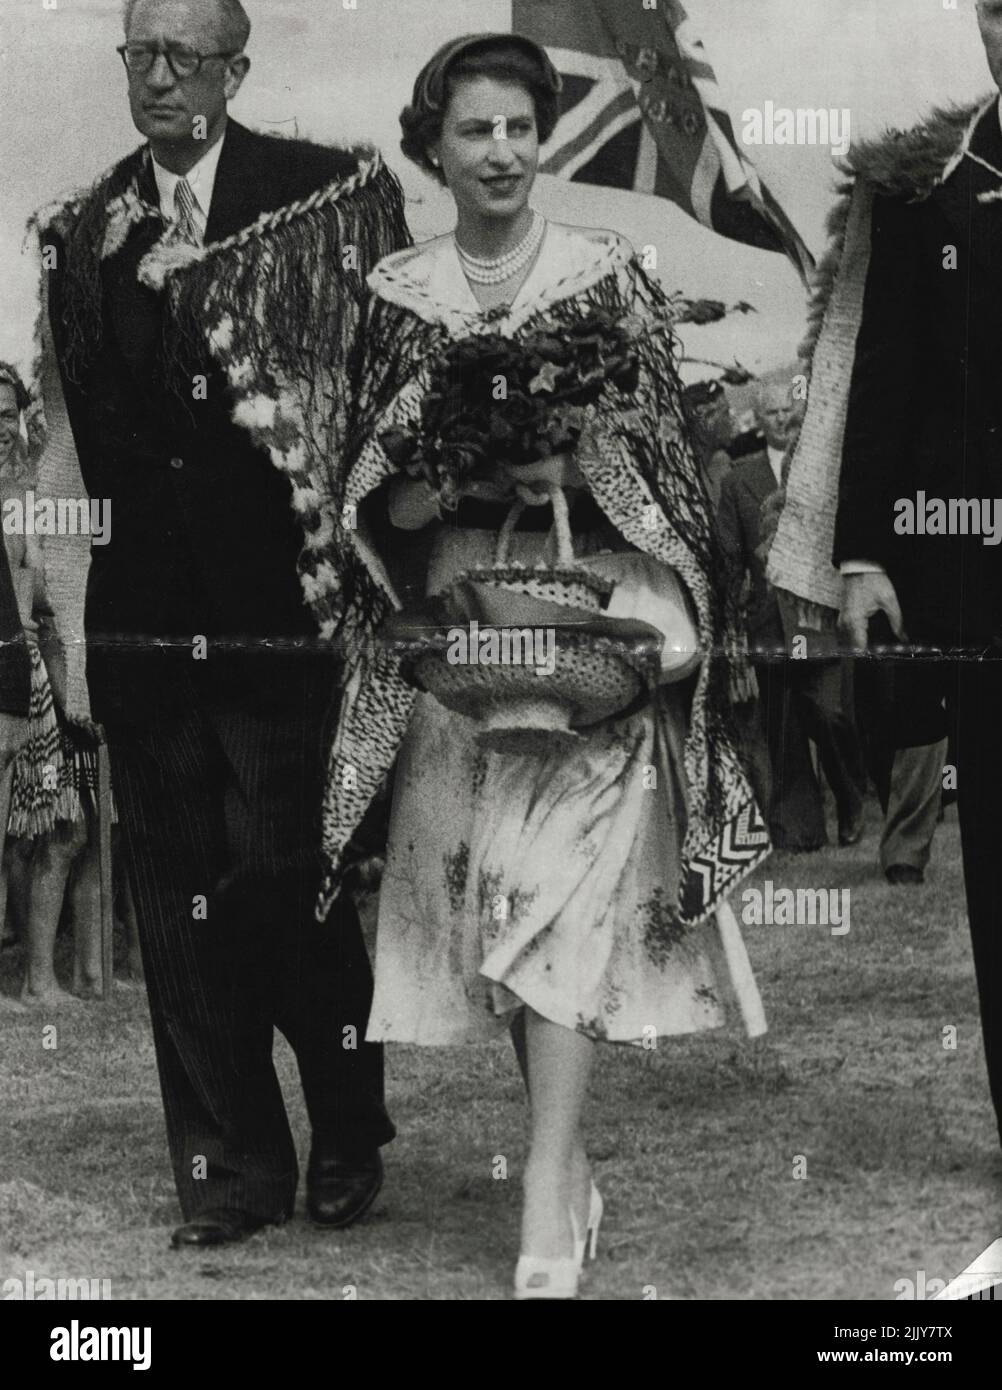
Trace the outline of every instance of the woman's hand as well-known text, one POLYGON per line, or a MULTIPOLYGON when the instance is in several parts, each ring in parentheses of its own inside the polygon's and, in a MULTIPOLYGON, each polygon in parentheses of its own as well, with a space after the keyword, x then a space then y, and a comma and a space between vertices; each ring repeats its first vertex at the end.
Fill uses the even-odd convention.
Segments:
POLYGON ((391 483, 389 498, 389 518, 392 525, 400 530, 413 531, 422 529, 438 517, 438 498, 424 479, 414 480, 399 477, 391 483))
POLYGON ((587 482, 573 455, 563 453, 529 464, 503 467, 503 475, 514 483, 518 496, 529 505, 542 505, 548 501, 549 493, 553 487, 566 488, 587 488, 587 482))
POLYGON ((489 502, 510 502, 513 498, 514 490, 510 483, 506 481, 490 479, 471 479, 465 481, 459 491, 459 495, 463 497, 470 497, 489 502))

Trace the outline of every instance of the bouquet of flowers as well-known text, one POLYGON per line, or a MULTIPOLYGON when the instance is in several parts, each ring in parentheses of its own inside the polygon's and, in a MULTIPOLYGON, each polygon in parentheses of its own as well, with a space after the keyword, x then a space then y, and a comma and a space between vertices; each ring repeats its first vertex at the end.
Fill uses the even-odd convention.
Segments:
POLYGON ((585 425, 587 408, 596 402, 609 383, 627 397, 636 392, 640 378, 638 339, 651 328, 643 319, 596 311, 570 326, 542 326, 517 341, 495 334, 473 335, 448 345, 432 363, 430 388, 423 401, 420 420, 414 428, 388 430, 380 439, 393 463, 415 477, 424 477, 447 508, 454 510, 467 480, 490 477, 500 461, 516 467, 575 449, 585 425))

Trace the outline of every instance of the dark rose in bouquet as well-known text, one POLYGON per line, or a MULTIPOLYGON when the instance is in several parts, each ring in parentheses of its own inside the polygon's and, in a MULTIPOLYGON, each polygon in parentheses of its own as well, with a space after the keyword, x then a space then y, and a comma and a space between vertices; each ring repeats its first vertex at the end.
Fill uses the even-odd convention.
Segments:
POLYGON ((642 320, 597 311, 569 326, 543 326, 517 341, 495 334, 474 335, 448 345, 432 364, 430 388, 422 404, 420 420, 412 429, 395 429, 380 438, 394 465, 427 480, 447 508, 454 509, 466 482, 492 476, 501 464, 523 465, 575 449, 584 427, 587 410, 610 384, 626 396, 636 392, 641 377, 637 342, 647 327, 642 320))

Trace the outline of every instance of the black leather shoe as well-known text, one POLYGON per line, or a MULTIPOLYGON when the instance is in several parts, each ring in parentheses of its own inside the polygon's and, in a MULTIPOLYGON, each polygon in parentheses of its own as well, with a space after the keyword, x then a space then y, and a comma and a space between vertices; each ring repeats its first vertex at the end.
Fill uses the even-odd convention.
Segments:
POLYGON ((347 1156, 334 1153, 322 1156, 312 1153, 308 1168, 306 1205, 308 1216, 313 1223, 328 1228, 343 1228, 349 1226, 365 1214, 373 1204, 383 1184, 384 1172, 380 1153, 377 1149, 364 1154, 347 1156))
POLYGON ((890 865, 885 872, 885 876, 888 882, 895 886, 912 885, 920 885, 924 883, 924 874, 921 869, 906 865, 890 865))
POLYGON ((266 1226, 282 1224, 283 1218, 267 1218, 258 1214, 234 1208, 220 1208, 207 1210, 176 1229, 171 1236, 171 1248, 204 1248, 240 1242, 266 1226))

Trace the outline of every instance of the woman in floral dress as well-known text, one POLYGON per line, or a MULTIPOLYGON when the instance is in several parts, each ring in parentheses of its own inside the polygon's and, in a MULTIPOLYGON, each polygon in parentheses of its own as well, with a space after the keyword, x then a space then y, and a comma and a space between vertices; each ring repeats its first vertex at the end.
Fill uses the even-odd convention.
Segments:
MULTIPOLYGON (((485 35, 448 44, 423 70, 402 120, 404 152, 450 189, 457 206, 456 232, 386 258, 369 278, 372 299, 350 451, 331 511, 341 522, 339 574, 318 564, 313 596, 329 591, 329 613, 351 657, 351 673, 334 744, 324 837, 330 867, 325 904, 339 892, 346 847, 398 752, 386 865, 379 902, 375 994, 367 1038, 441 1046, 485 1040, 510 1027, 527 1081, 532 1115, 516 1298, 574 1297, 589 1232, 592 1246, 601 1210, 580 1130, 595 1041, 638 1043, 718 1027, 735 997, 750 1018, 758 1002, 739 942, 724 952, 713 910, 729 888, 767 853, 767 838, 726 728, 731 622, 706 491, 684 434, 669 303, 620 235, 548 223, 529 206, 540 146, 556 125, 559 79, 541 48, 514 35, 485 35), (476 725, 409 686, 393 649, 373 639, 382 620, 405 599, 440 593, 459 572, 489 562, 513 497, 540 504, 557 485, 569 496, 575 555, 645 551, 657 572, 682 578, 697 616, 703 663, 691 681, 665 686, 639 711, 592 728, 570 748, 496 752, 480 747, 476 725), (450 342, 488 331, 513 340, 544 324, 560 335, 595 311, 662 322, 642 340, 640 385, 627 411, 615 390, 606 391, 577 453, 514 469, 499 461, 493 476, 469 485, 452 513, 428 482, 399 470, 388 442, 402 431, 418 432, 433 359, 450 342)), ((510 557, 524 563, 553 559, 550 506, 527 506, 510 557)))

